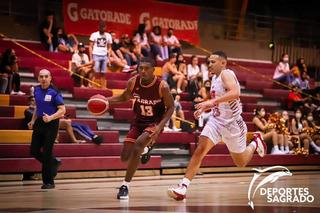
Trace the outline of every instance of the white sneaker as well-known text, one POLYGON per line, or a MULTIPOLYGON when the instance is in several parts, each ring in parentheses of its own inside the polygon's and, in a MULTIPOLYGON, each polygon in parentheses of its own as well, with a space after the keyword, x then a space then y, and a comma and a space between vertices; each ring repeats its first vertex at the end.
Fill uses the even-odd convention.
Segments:
POLYGON ((168 127, 164 127, 164 130, 162 131, 167 132, 172 132, 174 130, 168 127))
POLYGON ((179 87, 177 90, 178 95, 179 94, 183 93, 182 92, 182 91, 179 87))
POLYGON ((261 133, 257 132, 255 132, 254 135, 253 141, 255 142, 257 146, 256 145, 256 150, 260 157, 264 157, 265 153, 266 155, 267 148, 265 143, 261 135, 261 133))
POLYGON ((276 155, 284 155, 287 153, 285 153, 280 150, 274 150, 274 147, 271 152, 271 154, 276 155))
POLYGON ((19 91, 18 90, 17 95, 25 95, 27 93, 21 92, 23 91, 19 91))
POLYGON ((10 94, 13 95, 17 95, 18 93, 13 90, 12 90, 10 94))
POLYGON ((172 130, 175 132, 179 132, 183 129, 174 127, 173 128, 172 130))
POLYGON ((167 193, 169 197, 174 199, 178 201, 184 200, 186 197, 186 193, 187 189, 186 185, 182 184, 181 186, 180 184, 176 187, 169 187, 167 191, 167 193))

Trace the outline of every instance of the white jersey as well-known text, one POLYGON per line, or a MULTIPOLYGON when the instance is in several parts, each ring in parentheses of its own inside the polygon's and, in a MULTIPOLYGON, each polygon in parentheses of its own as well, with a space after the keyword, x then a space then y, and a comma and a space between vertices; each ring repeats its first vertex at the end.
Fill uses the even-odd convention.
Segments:
MULTIPOLYGON (((242 105, 240 101, 240 99, 236 99, 228 102, 219 103, 219 105, 213 108, 212 111, 212 118, 216 121, 214 122, 218 122, 221 124, 227 124, 239 118, 242 112, 242 105)), ((211 97, 212 99, 221 97, 222 96, 227 93, 227 91, 225 87, 221 78, 222 73, 225 72, 231 72, 234 77, 236 81, 236 82, 239 86, 239 91, 240 89, 240 85, 233 71, 228 69, 226 69, 221 72, 219 76, 213 76, 212 80, 211 93, 211 97)))

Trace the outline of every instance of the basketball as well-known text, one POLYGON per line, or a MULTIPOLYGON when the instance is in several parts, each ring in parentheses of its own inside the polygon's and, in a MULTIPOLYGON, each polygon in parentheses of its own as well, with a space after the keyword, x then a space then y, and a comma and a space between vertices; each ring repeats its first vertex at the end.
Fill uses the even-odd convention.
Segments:
POLYGON ((105 113, 108 109, 109 108, 109 104, 105 96, 98 94, 93 96, 88 100, 87 107, 87 108, 90 113, 94 115, 101 115, 105 113))

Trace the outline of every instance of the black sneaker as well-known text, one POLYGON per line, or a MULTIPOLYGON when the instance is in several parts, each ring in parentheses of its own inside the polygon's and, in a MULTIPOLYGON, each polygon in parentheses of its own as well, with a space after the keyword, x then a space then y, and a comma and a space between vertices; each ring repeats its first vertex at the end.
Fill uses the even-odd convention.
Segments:
POLYGON ((60 166, 62 162, 61 161, 59 158, 54 158, 54 161, 52 169, 53 174, 53 178, 55 178, 57 174, 58 170, 58 169, 60 166))
POLYGON ((146 164, 150 159, 151 157, 150 152, 152 149, 152 147, 150 146, 145 147, 149 150, 145 153, 141 155, 141 159, 140 160, 142 164, 146 164))
POLYGON ((98 145, 102 143, 103 141, 103 137, 101 136, 96 135, 92 138, 92 142, 98 145))
POLYGON ((55 184, 43 184, 41 187, 41 189, 54 189, 55 188, 55 184))
POLYGON ((128 199, 129 197, 128 192, 129 194, 128 189, 128 187, 124 185, 122 185, 119 189, 119 191, 117 195, 117 199, 124 200, 128 199))

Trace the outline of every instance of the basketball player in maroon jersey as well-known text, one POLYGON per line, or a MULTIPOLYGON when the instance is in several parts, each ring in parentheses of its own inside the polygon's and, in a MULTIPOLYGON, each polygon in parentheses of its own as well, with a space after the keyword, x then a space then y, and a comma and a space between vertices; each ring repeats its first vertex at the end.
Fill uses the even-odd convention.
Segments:
POLYGON ((130 131, 125 139, 121 155, 121 160, 129 163, 128 164, 125 179, 122 184, 117 195, 118 199, 129 199, 129 191, 128 193, 129 184, 139 164, 141 155, 147 146, 151 146, 157 139, 164 127, 166 122, 170 119, 174 111, 174 102, 169 87, 166 82, 158 78, 154 75, 155 63, 151 58, 142 58, 138 67, 138 75, 131 78, 128 82, 127 87, 122 94, 108 98, 107 99, 110 105, 125 102, 131 99, 134 99, 134 105, 133 109, 135 114, 135 118, 132 123, 130 131))

